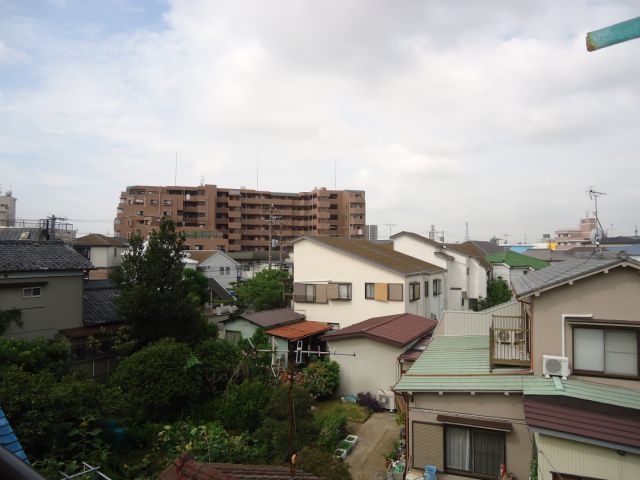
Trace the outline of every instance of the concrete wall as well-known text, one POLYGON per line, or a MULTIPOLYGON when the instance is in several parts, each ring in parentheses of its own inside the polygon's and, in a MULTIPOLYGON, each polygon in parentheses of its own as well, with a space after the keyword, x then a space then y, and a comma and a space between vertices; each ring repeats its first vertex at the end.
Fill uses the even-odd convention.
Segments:
MULTIPOLYGON (((640 275, 636 269, 617 267, 606 274, 602 273, 575 281, 573 285, 566 285, 541 293, 539 297, 530 297, 533 301, 533 364, 535 373, 541 375, 543 355, 562 355, 562 331, 564 326, 566 355, 569 359, 569 367, 573 372, 572 357, 572 327, 566 323, 562 326, 562 315, 592 314, 596 319, 640 321, 638 313, 638 302, 640 298, 640 275)), ((627 380, 602 377, 584 377, 583 379, 640 390, 640 382, 636 380, 627 380)))
POLYGON ((14 308, 21 310, 23 326, 20 327, 12 323, 6 331, 4 335, 8 337, 32 339, 38 337, 53 338, 60 329, 79 327, 83 325, 82 320, 83 312, 82 308, 83 278, 82 272, 52 272, 45 275, 37 276, 27 273, 16 273, 0 278, 0 309, 7 310, 14 308), (31 284, 41 288, 41 296, 34 298, 23 298, 23 289, 31 284), (46 285, 37 285, 38 282, 46 282, 46 285), (8 284, 24 284, 12 286, 8 284))
POLYGON ((468 298, 474 298, 487 297, 487 270, 475 259, 469 256, 468 260, 469 272, 468 298))
POLYGON ((356 357, 343 355, 332 356, 331 359, 340 364, 340 383, 338 394, 345 395, 350 393, 369 392, 375 393, 379 390, 389 390, 399 381, 399 368, 397 358, 406 349, 364 338, 348 338, 327 343, 329 351, 337 351, 341 353, 355 353, 356 357))
MULTIPOLYGON (((446 393, 442 395, 435 393, 414 393, 414 401, 409 406, 409 430, 408 467, 413 466, 413 422, 424 422, 444 425, 437 421, 437 415, 468 415, 484 420, 490 420, 508 422, 512 424, 512 431, 505 433, 506 463, 508 472, 512 472, 520 479, 527 479, 531 455, 531 441, 524 419, 522 395, 518 394, 507 395, 495 393, 479 393, 472 395, 465 393, 446 393)), ((438 479, 461 479, 466 477, 438 472, 438 479)))
POLYGON ((539 479, 551 479, 551 471, 564 474, 612 480, 627 480, 640 478, 640 455, 627 452, 623 455, 618 454, 616 450, 536 433, 535 436, 538 450, 545 453, 538 455, 539 479))
POLYGON ((325 304, 317 303, 295 302, 295 310, 306 314, 308 320, 332 323, 338 323, 342 328, 373 317, 410 312, 422 315, 439 306, 436 300, 429 304, 424 301, 424 281, 432 277, 427 275, 418 275, 406 277, 357 258, 307 240, 301 240, 294 244, 295 265, 294 283, 316 283, 339 282, 352 283, 352 299, 347 301, 329 301, 325 304), (402 301, 378 301, 365 298, 365 283, 400 283, 404 284, 402 301), (421 298, 414 302, 408 302, 408 284, 413 281, 421 281, 421 298))

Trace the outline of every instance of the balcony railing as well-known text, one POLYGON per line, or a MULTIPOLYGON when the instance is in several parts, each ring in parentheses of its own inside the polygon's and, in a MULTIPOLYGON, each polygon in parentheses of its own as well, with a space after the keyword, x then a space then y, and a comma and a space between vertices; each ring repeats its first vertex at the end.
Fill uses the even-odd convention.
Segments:
POLYGON ((489 334, 490 348, 491 368, 498 366, 516 366, 531 367, 531 332, 525 319, 520 316, 504 316, 494 315, 489 334))

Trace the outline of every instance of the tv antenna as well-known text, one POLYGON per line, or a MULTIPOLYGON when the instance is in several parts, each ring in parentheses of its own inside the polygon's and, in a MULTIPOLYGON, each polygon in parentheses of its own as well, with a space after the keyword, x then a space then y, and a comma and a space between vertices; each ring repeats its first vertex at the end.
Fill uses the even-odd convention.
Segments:
POLYGON ((595 208, 594 213, 596 220, 596 228, 590 232, 590 239, 594 244, 598 245, 601 238, 606 235, 604 230, 599 219, 598 210, 598 198, 602 196, 607 195, 607 193, 601 192, 595 190, 595 186, 589 186, 588 192, 590 199, 594 201, 595 208))
POLYGON ((384 223, 381 225, 388 226, 389 228, 389 238, 391 238, 392 232, 392 227, 396 226, 398 224, 384 223))
POLYGON ((342 353, 326 351, 322 351, 319 346, 317 350, 304 349, 302 340, 298 340, 295 349, 278 349, 275 337, 272 337, 272 349, 257 349, 248 338, 249 343, 255 352, 271 353, 271 369, 274 377, 278 378, 280 369, 280 358, 278 354, 283 353, 287 353, 287 377, 289 388, 288 408, 289 412, 289 427, 288 438, 290 475, 292 479, 295 478, 295 466, 297 459, 297 454, 294 450, 294 420, 295 416, 294 412, 293 389, 294 378, 293 371, 293 363, 301 364, 303 355, 318 355, 318 359, 323 356, 334 355, 356 356, 356 353, 342 353))

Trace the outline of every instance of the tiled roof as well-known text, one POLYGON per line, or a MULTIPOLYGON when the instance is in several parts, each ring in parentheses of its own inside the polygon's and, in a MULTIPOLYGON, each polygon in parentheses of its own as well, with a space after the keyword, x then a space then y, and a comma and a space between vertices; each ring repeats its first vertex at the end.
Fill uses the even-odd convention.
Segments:
POLYGON ((337 341, 349 338, 358 337, 366 337, 374 340, 392 344, 401 347, 406 345, 432 331, 438 324, 437 320, 415 315, 408 313, 398 314, 372 318, 335 331, 323 336, 323 340, 328 341, 337 341))
MULTIPOLYGON (((454 244, 456 249, 465 252, 470 256, 477 260, 486 269, 490 269, 491 267, 490 263, 485 259, 486 254, 484 250, 480 248, 475 244, 479 242, 466 242, 459 244, 454 244)), ((489 241, 484 243, 490 243, 489 241)), ((500 246, 500 250, 503 250, 500 246)), ((492 245, 497 246, 493 244, 492 245)))
POLYGON ((0 243, 0 272, 62 271, 85 270, 92 268, 92 264, 84 257, 75 251, 72 247, 61 242, 46 242, 12 241, 0 243))
POLYGON ((572 258, 572 257, 560 251, 555 250, 541 249, 529 249, 524 252, 524 255, 542 260, 549 262, 554 262, 568 260, 572 258))
POLYGON ((389 248, 373 242, 365 240, 346 239, 334 237, 306 236, 293 240, 296 242, 307 240, 327 246, 327 247, 339 250, 347 254, 377 265, 383 268, 405 275, 416 273, 435 273, 445 271, 440 267, 393 250, 389 248))
MULTIPOLYGON (((443 250, 449 250, 455 253, 466 256, 472 256, 467 252, 458 248, 459 244, 446 243, 448 244, 441 243, 415 233, 406 231, 402 231, 395 234, 390 238, 395 239, 403 235, 408 236, 418 241, 429 244, 435 247, 441 248, 443 250)), ((449 256, 443 251, 438 253, 440 253, 450 258, 454 258, 449 256)))
POLYGON ((25 453, 10 424, 9 421, 1 407, 0 408, 0 445, 12 453, 26 464, 30 464, 25 453))
POLYGON ((201 263, 209 258, 214 255, 218 251, 212 250, 189 250, 184 253, 186 257, 201 263))
POLYGON ((535 269, 540 269, 548 266, 549 262, 525 255, 509 250, 502 250, 504 251, 494 253, 486 256, 486 260, 492 264, 505 264, 513 268, 524 268, 529 267, 535 269))
POLYGON ((99 326, 120 322, 116 309, 115 300, 118 294, 118 288, 109 280, 89 280, 84 282, 83 301, 83 323, 87 326, 99 326))
POLYGON ((471 245, 485 256, 487 255, 505 250, 505 247, 499 245, 495 243, 487 241, 470 240, 461 244, 462 245, 471 245))
POLYGON ((626 255, 621 254, 620 258, 610 259, 598 259, 594 258, 580 259, 573 259, 560 262, 556 262, 545 268, 532 272, 525 276, 522 276, 512 279, 512 286, 517 296, 526 296, 538 291, 544 290, 561 285, 573 280, 596 273, 605 269, 621 266, 632 266, 640 270, 640 263, 629 259, 626 255))
POLYGON ((616 444, 640 448, 640 417, 637 410, 604 404, 562 396, 524 396, 524 410, 526 423, 530 427, 556 431, 616 444))
MULTIPOLYGON (((264 251, 239 251, 235 252, 227 252, 227 255, 231 258, 237 261, 268 261, 268 252, 264 251)), ((272 254, 272 263, 275 263, 279 261, 279 252, 277 256, 272 254)), ((288 260, 288 253, 283 252, 283 261, 288 260)))
POLYGON ((272 336, 284 338, 290 341, 297 340, 325 332, 331 329, 332 327, 326 323, 311 321, 301 321, 267 330, 266 333, 272 336))
POLYGON ((294 311, 293 309, 287 308, 268 310, 255 313, 242 315, 242 318, 263 328, 268 328, 304 320, 305 315, 294 311))
POLYGON ((111 246, 116 247, 120 247, 125 248, 129 246, 129 242, 128 239, 120 237, 110 237, 100 234, 91 234, 78 238, 73 241, 73 246, 94 246, 101 247, 99 246, 107 247, 111 246))
POLYGON ((6 227, 0 228, 0 241, 44 241, 48 240, 48 234, 45 229, 39 228, 6 227))
POLYGON ((600 239, 600 244, 605 245, 623 245, 636 244, 640 244, 640 237, 620 236, 614 237, 604 237, 600 239))
MULTIPOLYGON (((288 480, 291 478, 289 467, 285 466, 267 465, 248 465, 213 463, 205 463, 197 462, 187 455, 183 455, 178 459, 168 468, 159 474, 158 480, 288 480)), ((295 473, 295 478, 302 480, 321 480, 317 476, 310 474, 298 469, 295 473)))

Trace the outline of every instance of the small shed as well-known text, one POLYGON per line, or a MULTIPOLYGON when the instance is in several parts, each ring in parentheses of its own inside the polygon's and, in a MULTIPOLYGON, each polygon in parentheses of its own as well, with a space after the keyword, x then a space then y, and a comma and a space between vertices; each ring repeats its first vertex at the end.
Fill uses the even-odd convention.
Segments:
MULTIPOLYGON (((276 349, 281 352, 286 350, 293 351, 300 345, 304 351, 326 351, 326 343, 320 337, 333 328, 331 325, 321 322, 303 320, 295 323, 281 326, 269 329, 265 333, 273 338, 276 345, 276 349)), ((277 356, 281 359, 281 367, 286 367, 288 363, 287 354, 281 353, 277 356)), ((304 355, 299 359, 301 363, 306 363, 309 355, 304 355)))
POLYGON ((431 335, 438 323, 437 320, 408 313, 371 318, 325 335, 321 339, 327 342, 329 351, 355 353, 356 357, 346 356, 338 356, 331 358, 340 364, 340 385, 338 393, 342 395, 354 393, 388 391, 397 383, 401 376, 400 357, 413 350, 418 350, 431 335))
POLYGON ((301 321, 305 319, 305 315, 297 312, 289 308, 282 308, 244 314, 237 318, 228 319, 224 321, 225 340, 236 343, 242 339, 251 338, 259 328, 266 330, 272 328, 301 321))

